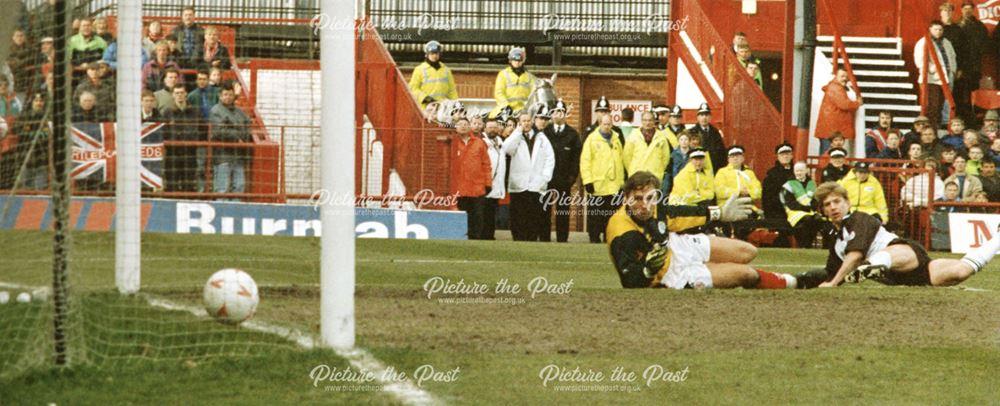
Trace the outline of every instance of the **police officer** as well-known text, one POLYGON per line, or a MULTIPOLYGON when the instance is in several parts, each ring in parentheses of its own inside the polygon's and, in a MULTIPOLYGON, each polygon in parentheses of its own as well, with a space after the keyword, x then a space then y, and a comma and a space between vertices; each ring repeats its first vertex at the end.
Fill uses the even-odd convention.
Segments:
POLYGON ((685 130, 686 126, 682 122, 683 113, 682 108, 678 105, 674 105, 669 110, 667 121, 667 125, 661 130, 664 131, 667 139, 670 143, 672 149, 675 149, 679 146, 678 137, 681 132, 685 130))
MULTIPOLYGON (((611 107, 609 102, 606 97, 602 95, 595 106, 595 119, 594 123, 587 127, 584 131, 584 139, 588 138, 590 134, 597 130, 601 123, 601 119, 605 116, 610 116, 611 107)), ((616 134, 621 144, 624 145, 626 141, 623 132, 620 127, 612 125, 611 129, 616 134)))
POLYGON ((670 109, 668 106, 662 104, 658 104, 652 107, 652 111, 655 116, 657 124, 656 128, 659 130, 665 130, 668 124, 668 120, 670 109))
POLYGON ((708 154, 713 167, 716 172, 727 165, 727 156, 721 132, 710 123, 711 117, 711 110, 708 103, 702 103, 699 108, 697 118, 698 122, 692 130, 702 135, 702 146, 708 154))
POLYGON ((437 101, 459 99, 454 78, 449 68, 440 60, 443 49, 442 45, 437 41, 432 40, 424 46, 425 60, 413 70, 409 83, 410 91, 422 109, 429 103, 437 101))
POLYGON ((508 58, 509 66, 499 72, 495 80, 494 95, 497 106, 491 115, 496 116, 504 107, 508 106, 515 112, 519 112, 524 108, 529 96, 534 89, 536 80, 534 75, 526 70, 524 65, 526 60, 526 53, 523 48, 515 47, 509 51, 508 58))
MULTIPOLYGON (((549 184, 549 190, 554 196, 549 194, 547 202, 553 203, 545 207, 545 229, 551 229, 551 217, 549 213, 554 207, 556 222, 556 236, 557 242, 567 242, 569 233, 570 203, 570 191, 579 174, 579 165, 582 143, 579 134, 576 129, 566 123, 569 108, 560 97, 551 111, 552 119, 552 124, 545 128, 545 134, 549 139, 555 154, 555 167, 552 178, 549 184)), ((543 241, 548 241, 547 234, 543 234, 543 241)))

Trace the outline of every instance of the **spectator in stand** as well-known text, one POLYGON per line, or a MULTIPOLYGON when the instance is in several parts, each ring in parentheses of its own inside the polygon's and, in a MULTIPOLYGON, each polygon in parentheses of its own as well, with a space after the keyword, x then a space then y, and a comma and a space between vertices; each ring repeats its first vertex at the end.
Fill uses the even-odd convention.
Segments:
MULTIPOLYGON (((571 191, 579 176, 582 143, 578 131, 566 122, 568 107, 563 100, 558 99, 552 111, 553 123, 545 129, 545 133, 553 147, 555 160, 553 175, 548 185, 550 191, 555 193, 555 203, 548 206, 553 206, 555 213, 557 242, 567 242, 569 234, 571 191)), ((549 214, 545 215, 546 224, 548 224, 549 214)), ((550 209, 545 206, 546 214, 550 209)), ((543 227, 550 228, 550 224, 543 227)))
POLYGON ((873 176, 871 176, 870 169, 871 164, 867 162, 858 162, 850 173, 838 182, 848 191, 848 198, 851 203, 851 207, 859 211, 869 214, 878 219, 885 225, 889 220, 888 209, 881 183, 873 176))
POLYGON ((21 101, 17 96, 12 88, 10 83, 7 78, 0 76, 0 119, 3 119, 7 117, 12 117, 20 114, 22 107, 21 101))
POLYGON ((806 162, 796 162, 793 168, 793 176, 780 187, 776 200, 783 210, 784 218, 793 229, 793 233, 798 247, 807 248, 812 247, 817 233, 822 225, 819 215, 815 211, 817 204, 815 198, 816 185, 813 179, 809 177, 809 171, 806 162))
POLYGON ((156 104, 157 104, 155 95, 147 89, 143 89, 141 96, 141 116, 142 122, 156 122, 160 121, 160 116, 159 112, 156 108, 156 104))
POLYGON ((13 82, 12 86, 14 91, 20 99, 24 100, 31 88, 32 76, 32 65, 34 57, 34 52, 27 40, 25 31, 21 29, 15 29, 13 33, 7 61, 13 77, 13 82))
POLYGON ((487 118, 484 129, 486 137, 484 137, 491 165, 492 190, 486 195, 483 213, 483 226, 481 236, 485 240, 495 240, 496 214, 499 203, 506 195, 505 181, 506 177, 506 160, 502 148, 505 137, 502 133, 501 125, 497 118, 487 118))
POLYGON ((210 74, 208 70, 203 69, 198 71, 196 78, 196 88, 188 95, 188 100, 191 105, 197 108, 202 112, 203 118, 207 119, 210 110, 214 105, 218 103, 219 88, 210 84, 209 78, 210 74))
POLYGON ((222 81, 222 69, 217 67, 213 67, 209 69, 209 85, 216 87, 221 87, 222 81))
POLYGON ((424 45, 424 61, 413 70, 409 83, 409 89, 422 110, 430 103, 458 99, 458 95, 453 74, 449 68, 441 61, 443 46, 437 41, 433 40, 424 45))
MULTIPOLYGON (((11 189, 13 181, 17 165, 18 155, 13 152, 9 151, 4 153, 0 153, 0 189, 11 189)), ((4 141, 9 132, 7 121, 4 119, 0 118, 0 142, 4 141)))
MULTIPOLYGON (((944 184, 944 191, 943 196, 935 199, 935 201, 943 203, 956 202, 960 202, 961 198, 959 192, 959 187, 957 183, 953 181, 946 181, 944 184)), ((960 208, 953 206, 936 206, 934 211, 943 212, 961 212, 960 208)))
POLYGON ((168 60, 175 62, 182 68, 187 68, 187 62, 189 62, 189 59, 185 59, 182 53, 179 48, 178 41, 177 37, 173 34, 168 34, 164 40, 168 46, 168 60))
POLYGON ((899 130, 895 129, 891 129, 886 136, 885 141, 885 148, 883 148, 875 158, 886 159, 901 160, 906 158, 903 154, 903 152, 900 148, 900 137, 899 130))
POLYGON ((933 184, 935 194, 932 199, 938 200, 944 196, 942 188, 944 184, 940 176, 937 175, 937 168, 938 164, 936 160, 932 158, 925 158, 923 161, 923 168, 932 171, 928 173, 921 173, 916 176, 912 177, 906 181, 900 192, 900 198, 904 204, 910 207, 926 207, 929 201, 931 184, 933 184))
MULTIPOLYGON (((183 86, 176 86, 172 89, 173 105, 167 109, 163 115, 164 121, 169 124, 166 141, 207 141, 203 119, 200 111, 188 103, 187 92, 183 86)), ((192 192, 197 191, 197 147, 187 146, 167 146, 164 162, 165 172, 165 187, 167 191, 179 191, 192 192)))
POLYGON ((971 92, 979 88, 979 83, 982 76, 982 63, 985 52, 989 46, 988 30, 982 22, 977 19, 977 12, 975 4, 968 0, 963 3, 961 9, 962 17, 958 24, 961 30, 964 48, 964 54, 958 58, 958 69, 961 73, 956 79, 956 102, 959 108, 957 113, 968 121, 970 128, 975 118, 974 110, 971 104, 971 92))
POLYGON ((162 86, 165 72, 170 69, 181 70, 177 62, 169 61, 169 47, 165 42, 161 42, 155 45, 154 54, 154 59, 146 63, 142 69, 143 87, 151 91, 159 91, 162 86))
POLYGON ((792 163, 793 155, 793 148, 791 144, 783 143, 776 147, 775 151, 776 155, 776 160, 774 166, 768 170, 762 184, 762 203, 765 219, 781 221, 786 220, 786 214, 780 196, 784 184, 795 177, 792 163))
MULTIPOLYGON (((551 230, 543 229, 545 212, 541 198, 552 178, 555 165, 554 151, 551 144, 540 127, 532 126, 532 117, 526 112, 522 112, 518 117, 519 127, 504 142, 502 150, 510 159, 508 190, 511 196, 510 207, 511 234, 516 241, 536 241, 542 238, 542 234, 548 234, 551 230)), ((547 121, 548 111, 543 104, 534 113, 537 120, 547 121)), ((620 156, 617 160, 617 167, 622 175, 620 156)), ((621 148, 620 143, 616 151, 620 155, 621 148)))
MULTIPOLYGON (((920 143, 915 143, 908 146, 906 159, 910 161, 902 165, 900 169, 909 169, 922 167, 924 166, 923 161, 926 159, 931 159, 935 161, 935 169, 937 165, 937 159, 932 157, 924 156, 920 143), (915 162, 920 161, 920 164, 915 162)), ((906 182, 912 177, 907 174, 901 172, 898 179, 902 182, 906 182)))
MULTIPOLYGON (((835 132, 829 136, 829 149, 818 157, 817 168, 826 167, 830 160, 830 152, 835 148, 844 150, 846 153, 846 140, 843 134, 839 132, 835 132)), ((847 153, 848 157, 851 153, 847 153)))
POLYGON ((858 108, 864 103, 860 96, 856 102, 848 96, 848 75, 846 69, 840 68, 836 72, 834 79, 823 87, 824 95, 820 108, 815 130, 816 137, 820 139, 820 154, 831 148, 829 137, 836 132, 840 132, 848 140, 853 140, 855 136, 854 123, 854 115, 858 108))
POLYGON ((67 43, 67 49, 70 54, 70 58, 74 71, 82 75, 86 68, 87 63, 97 61, 101 59, 105 50, 108 46, 104 39, 94 34, 93 27, 93 19, 87 17, 80 20, 80 26, 79 33, 71 37, 67 43))
POLYGON ((111 44, 114 40, 113 33, 109 29, 108 23, 106 17, 96 17, 93 22, 95 35, 103 39, 107 44, 111 44))
POLYGON ((469 117, 470 125, 470 130, 473 135, 482 139, 485 137, 484 131, 485 125, 484 117, 479 114, 475 114, 469 117))
MULTIPOLYGON (((117 59, 117 40, 115 37, 105 50, 103 54, 102 60, 106 61, 111 71, 116 72, 118 68, 117 59)), ((149 61, 150 57, 145 47, 141 49, 141 66, 144 67, 149 61)))
POLYGON ((982 147, 986 147, 983 145, 987 140, 983 139, 977 131, 969 129, 963 133, 963 138, 962 143, 955 149, 960 153, 968 153, 972 148, 977 146, 982 147))
POLYGON ((192 6, 186 6, 182 9, 181 18, 181 25, 175 26, 171 33, 176 36, 181 52, 185 60, 190 60, 194 59, 198 48, 204 43, 204 31, 201 26, 195 23, 195 8, 192 6))
POLYGON ((472 240, 482 239, 484 198, 492 190, 492 166, 487 147, 484 141, 472 133, 468 118, 462 118, 455 123, 456 134, 451 140, 451 184, 450 191, 452 195, 457 197, 457 208, 467 213, 467 237, 472 240))
POLYGON ((590 243, 601 243, 607 223, 614 210, 614 199, 619 193, 624 183, 625 169, 622 156, 623 146, 619 137, 612 128, 612 116, 603 114, 600 119, 600 125, 586 137, 582 146, 580 162, 580 176, 588 197, 588 234, 590 243))
POLYGON ((1000 138, 1000 129, 998 129, 998 124, 1000 124, 1000 115, 994 110, 988 110, 984 116, 983 125, 980 131, 981 134, 991 142, 999 138, 1000 138))
MULTIPOLYGON (((209 120, 211 126, 211 141, 230 143, 251 143, 250 131, 250 118, 240 109, 235 104, 237 96, 231 84, 225 84, 220 92, 219 103, 211 109, 209 120)), ((245 185, 244 167, 250 149, 244 148, 214 147, 213 152, 213 188, 215 193, 243 193, 245 185)))
MULTIPOLYGON (((50 128, 48 124, 50 120, 45 120, 46 106, 47 101, 44 93, 35 93, 31 98, 30 107, 19 116, 13 128, 13 133, 20 137, 16 149, 18 168, 21 162, 26 162, 25 172, 22 176, 23 180, 22 187, 33 190, 43 190, 48 188, 49 138, 50 128)), ((0 176, 0 178, 7 178, 7 176, 0 176)))
POLYGON ((516 112, 524 108, 528 98, 535 87, 536 79, 532 73, 527 71, 524 65, 526 61, 526 51, 519 47, 513 47, 508 54, 508 66, 497 74, 494 87, 494 97, 497 107, 490 115, 497 115, 501 109, 508 106, 516 112))
POLYGON ((759 88, 763 90, 763 84, 762 75, 759 64, 761 63, 756 59, 752 59, 746 63, 745 67, 747 72, 754 80, 757 84, 759 88))
POLYGON ((936 130, 941 128, 941 123, 946 123, 947 119, 943 115, 944 99, 942 85, 947 80, 950 87, 957 68, 956 55, 952 43, 944 37, 944 25, 939 19, 929 23, 929 34, 933 44, 926 44, 926 36, 919 39, 916 43, 914 49, 914 63, 919 71, 918 84, 922 83, 924 75, 926 74, 927 91, 926 110, 929 120, 929 125, 936 130), (945 71, 946 77, 942 78, 932 58, 926 56, 926 48, 932 46, 942 67, 945 71), (925 61, 927 65, 927 71, 923 72, 925 61))
POLYGON ((155 55, 155 48, 157 44, 163 40, 164 35, 161 22, 154 20, 147 25, 146 31, 146 35, 144 36, 142 41, 143 47, 149 55, 155 55))
POLYGON ((745 33, 743 32, 735 32, 732 42, 733 48, 733 53, 738 53, 741 46, 745 46, 749 47, 749 42, 745 33))
POLYGON ((89 92, 94 94, 99 102, 102 115, 113 120, 115 111, 116 101, 116 92, 113 81, 106 80, 100 76, 100 64, 107 64, 102 61, 87 63, 86 72, 86 78, 78 84, 74 90, 73 95, 73 100, 79 100, 80 95, 84 92, 89 92))
POLYGON ((218 28, 214 26, 207 26, 204 31, 204 40, 203 45, 197 48, 194 59, 192 59, 189 65, 190 67, 211 68, 219 68, 227 71, 230 67, 230 53, 226 46, 220 42, 218 28))
POLYGON ((967 158, 959 154, 954 161, 954 173, 950 176, 944 179, 945 183, 952 182, 956 183, 958 187, 958 194, 961 200, 967 200, 971 198, 974 193, 983 189, 981 181, 975 176, 967 173, 967 158))
MULTIPOLYGON (((969 200, 969 202, 980 203, 989 203, 987 191, 981 190, 974 193, 972 197, 969 200)), ((994 214, 995 209, 989 207, 981 206, 971 207, 966 208, 966 212, 973 213, 990 214, 994 214)))
POLYGON ((910 145, 915 143, 919 144, 922 131, 924 127, 928 126, 929 122, 926 116, 920 116, 916 117, 910 130, 904 134, 902 144, 904 150, 908 150, 910 145))
POLYGON ((987 194, 988 201, 993 202, 1000 202, 1000 176, 998 176, 996 171, 997 163, 991 160, 984 160, 980 168, 979 178, 981 182, 983 189, 987 194))
POLYGON ((979 176, 982 162, 983 162, 984 154, 982 147, 978 146, 973 147, 969 148, 967 155, 966 171, 971 175, 979 176))
POLYGON ((174 102, 173 89, 176 87, 184 87, 178 84, 180 75, 177 69, 170 68, 166 70, 163 79, 163 86, 154 93, 157 101, 157 108, 161 115, 165 115, 166 111, 174 107, 174 102))
POLYGON ((840 180, 848 174, 851 168, 846 165, 846 160, 847 152, 843 148, 835 147, 829 151, 830 162, 823 169, 821 178, 823 182, 835 182, 840 180))
POLYGON ((939 141, 942 145, 951 145, 957 150, 961 150, 964 138, 964 132, 966 129, 964 121, 961 117, 954 117, 948 125, 948 131, 945 136, 940 138, 939 141))
POLYGON ((708 155, 705 165, 706 169, 714 174, 718 170, 725 166, 727 162, 726 155, 726 150, 721 132, 718 128, 711 124, 711 111, 708 103, 702 103, 699 108, 697 116, 697 123, 691 131, 701 134, 701 146, 708 155))
MULTIPOLYGON (((752 56, 751 50, 749 45, 740 45, 737 49, 737 60, 746 71, 750 63, 754 63, 759 67, 760 60, 752 56)), ((758 68, 756 74, 757 75, 751 75, 752 79, 760 86, 763 84, 762 75, 758 68)))
POLYGON ((674 185, 669 198, 669 205, 696 205, 708 207, 715 203, 715 185, 713 173, 706 168, 708 159, 706 151, 701 148, 691 148, 688 153, 688 162, 674 179, 674 185))
POLYGON ((682 169, 686 166, 688 153, 691 148, 691 140, 694 138, 698 138, 698 142, 700 146, 700 134, 693 134, 686 130, 682 130, 678 135, 678 147, 671 152, 669 178, 671 181, 671 188, 664 190, 664 195, 669 197, 669 193, 672 189, 672 184, 673 180, 682 169))
POLYGON ((925 126, 921 132, 920 137, 920 141, 923 152, 928 155, 932 156, 940 159, 943 146, 942 145, 937 137, 937 130, 932 126, 925 126))
POLYGON ((941 150, 941 155, 937 158, 939 162, 939 174, 942 178, 946 178, 954 172, 953 165, 955 159, 957 155, 957 153, 953 147, 949 146, 944 146, 941 150))
POLYGON ((73 105, 72 120, 73 123, 97 123, 109 121, 105 115, 103 115, 104 107, 98 105, 97 97, 91 92, 84 91, 79 96, 78 103, 73 105))

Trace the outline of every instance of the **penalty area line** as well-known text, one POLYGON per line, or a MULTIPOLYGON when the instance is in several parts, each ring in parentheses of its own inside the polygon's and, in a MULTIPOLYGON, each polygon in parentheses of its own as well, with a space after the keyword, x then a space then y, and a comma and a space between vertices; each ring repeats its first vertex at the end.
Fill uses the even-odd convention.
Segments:
MULTIPOLYGON (((382 386, 385 391, 404 404, 413 405, 436 405, 442 403, 427 391, 415 385, 410 379, 398 380, 384 379, 389 375, 387 366, 368 351, 356 347, 348 349, 331 348, 337 355, 345 359, 355 368, 364 373, 371 373, 382 386)), ((313 349, 319 347, 319 343, 311 337, 296 329, 280 326, 258 320, 249 320, 242 323, 242 327, 254 331, 276 335, 286 339, 305 349, 313 349)), ((205 309, 193 306, 177 303, 164 298, 144 293, 140 293, 150 306, 169 310, 186 312, 198 317, 211 317, 205 309)))

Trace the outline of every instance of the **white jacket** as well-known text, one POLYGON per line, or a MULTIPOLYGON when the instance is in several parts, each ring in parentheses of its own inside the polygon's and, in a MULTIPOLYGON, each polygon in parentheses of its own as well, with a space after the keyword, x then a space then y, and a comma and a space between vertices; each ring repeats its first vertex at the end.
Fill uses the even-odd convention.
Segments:
POLYGON ((505 140, 502 149, 505 154, 511 156, 510 174, 508 188, 509 193, 515 193, 527 191, 542 193, 547 190, 547 185, 552 176, 555 163, 554 151, 549 140, 541 131, 537 132, 533 138, 533 152, 529 155, 527 143, 519 127, 505 140))
POLYGON ((494 140, 487 136, 483 138, 486 143, 489 156, 491 162, 492 188, 491 192, 485 197, 499 200, 504 198, 506 194, 505 190, 506 164, 506 158, 502 150, 503 140, 498 137, 494 140))
POLYGON ((930 182, 933 181, 935 190, 933 199, 943 198, 944 182, 936 175, 930 176, 926 173, 915 176, 909 179, 902 188, 900 194, 902 201, 911 207, 926 207, 928 204, 930 182))
MULTIPOLYGON (((955 51, 949 40, 942 38, 943 43, 944 55, 937 48, 932 42, 931 46, 936 52, 939 61, 943 67, 948 66, 948 79, 954 78, 957 67, 957 60, 955 51)), ((925 53, 925 36, 915 43, 914 52, 914 62, 918 70, 917 84, 920 83, 923 73, 920 72, 923 68, 925 53)), ((928 59, 928 68, 927 83, 941 85, 942 81, 938 75, 936 66, 933 59, 928 59)), ((949 85, 954 88, 953 84, 949 82, 949 85)))

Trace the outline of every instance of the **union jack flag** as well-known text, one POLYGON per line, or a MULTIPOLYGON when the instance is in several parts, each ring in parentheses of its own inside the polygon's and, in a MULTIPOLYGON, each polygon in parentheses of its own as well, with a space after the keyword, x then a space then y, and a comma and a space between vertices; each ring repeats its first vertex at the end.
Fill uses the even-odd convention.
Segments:
MULTIPOLYGON (((98 179, 105 183, 114 183, 116 171, 116 140, 115 123, 74 123, 71 129, 73 144, 72 156, 73 162, 72 179, 98 179)), ((163 189, 163 164, 164 150, 163 123, 144 123, 140 138, 141 152, 140 178, 144 186, 154 189, 163 189)))

